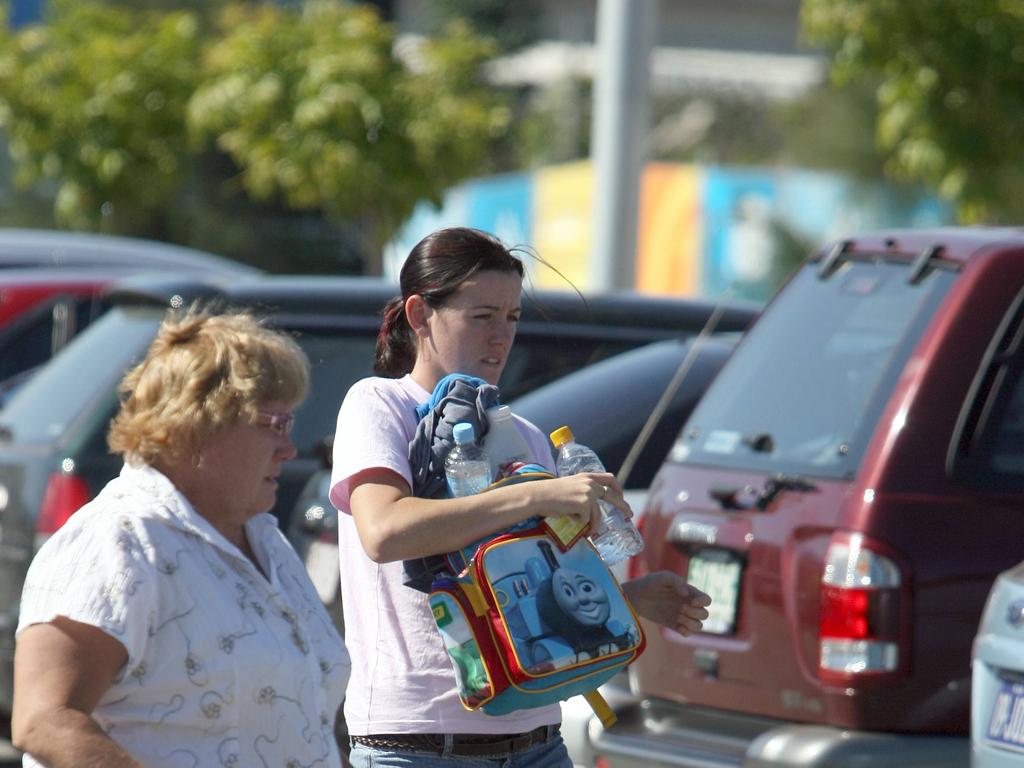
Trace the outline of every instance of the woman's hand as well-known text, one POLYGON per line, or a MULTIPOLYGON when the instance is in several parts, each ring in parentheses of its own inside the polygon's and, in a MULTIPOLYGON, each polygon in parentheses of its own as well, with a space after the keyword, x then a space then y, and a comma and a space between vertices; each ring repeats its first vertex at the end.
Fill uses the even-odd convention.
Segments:
POLYGON ((632 510, 625 500, 621 487, 613 474, 607 473, 594 473, 586 472, 539 482, 534 490, 546 492, 541 514, 546 517, 554 517, 564 515, 570 515, 585 523, 590 525, 591 530, 599 530, 601 521, 600 501, 605 501, 620 509, 627 520, 633 516, 632 510))
POLYGON ((623 591, 640 616, 670 628, 685 636, 698 632, 709 615, 707 608, 711 602, 710 596, 689 584, 677 574, 667 571, 658 571, 622 584, 623 591))

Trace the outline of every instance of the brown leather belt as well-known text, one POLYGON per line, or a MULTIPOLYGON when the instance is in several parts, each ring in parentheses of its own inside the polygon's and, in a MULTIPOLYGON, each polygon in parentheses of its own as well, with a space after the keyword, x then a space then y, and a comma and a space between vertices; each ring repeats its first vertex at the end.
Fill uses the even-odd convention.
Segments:
MULTIPOLYGON (((559 725, 539 726, 530 732, 515 734, 455 734, 451 736, 452 748, 448 754, 455 756, 478 756, 506 754, 521 751, 546 742, 559 733, 559 725)), ((350 736, 351 742, 374 748, 403 751, 429 752, 438 755, 445 754, 446 734, 381 734, 383 735, 350 736)))

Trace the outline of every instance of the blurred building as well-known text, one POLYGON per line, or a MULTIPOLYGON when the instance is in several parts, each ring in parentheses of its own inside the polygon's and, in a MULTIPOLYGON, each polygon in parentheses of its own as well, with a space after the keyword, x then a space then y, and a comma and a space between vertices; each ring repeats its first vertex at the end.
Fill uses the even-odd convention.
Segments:
MULTIPOLYGON (((652 88, 656 93, 716 90, 769 98, 790 98, 821 82, 825 74, 825 60, 816 53, 801 46, 799 39, 799 0, 660 0, 656 43, 651 62, 652 88)), ((501 58, 490 70, 495 83, 544 86, 568 76, 588 79, 595 72, 597 56, 594 46, 598 0, 562 0, 537 4, 541 11, 535 22, 536 43, 501 58)), ((425 34, 430 28, 427 0, 391 0, 391 14, 400 34, 425 34)))
MULTIPOLYGON (((641 173, 634 288, 645 292, 708 296, 730 295, 753 300, 766 300, 798 261, 823 242, 859 230, 884 226, 933 225, 951 220, 951 209, 936 198, 881 183, 858 182, 836 174, 793 168, 724 166, 709 160, 691 163, 649 162, 641 173)), ((792 99, 823 83, 827 74, 827 61, 819 52, 802 47, 799 38, 800 0, 633 0, 658 2, 657 40, 651 56, 651 95, 678 103, 678 111, 662 117, 648 135, 649 150, 692 146, 726 116, 716 116, 715 95, 751 103, 792 99)), ((424 202, 384 253, 384 273, 395 270, 415 241, 436 227, 463 223, 493 232, 507 242, 532 246, 562 274, 534 266, 531 278, 536 285, 565 288, 565 277, 582 290, 594 288, 593 249, 594 169, 589 160, 573 160, 526 171, 473 180, 450 189, 440 210, 424 202)), ((594 43, 599 0, 562 0, 536 3, 535 42, 513 50, 491 65, 489 75, 495 83, 554 90, 567 79, 587 81, 597 72, 598 56, 594 43)), ((393 0, 393 19, 406 40, 429 31, 429 0, 393 0)))
MULTIPOLYGON (((670 47, 755 51, 782 54, 800 53, 797 37, 800 0, 659 0, 658 45, 670 47)), ((536 4, 543 10, 536 22, 541 38, 571 43, 589 43, 594 41, 598 0, 560 0, 536 4)), ((390 0, 391 14, 400 31, 419 34, 426 32, 430 23, 427 0, 390 0)))
MULTIPOLYGON (((648 163, 641 176, 636 267, 633 288, 644 293, 713 297, 726 296, 753 301, 766 301, 801 259, 818 245, 862 231, 890 227, 931 227, 954 222, 952 206, 932 195, 880 182, 859 182, 834 173, 791 168, 763 168, 673 163, 648 163)), ((407 253, 419 239, 439 227, 465 225, 493 232, 508 244, 530 246, 557 272, 526 258, 532 286, 567 290, 566 279, 582 291, 593 290, 592 247, 593 167, 585 160, 464 182, 448 191, 439 209, 424 201, 384 252, 384 274, 394 280, 407 253)))

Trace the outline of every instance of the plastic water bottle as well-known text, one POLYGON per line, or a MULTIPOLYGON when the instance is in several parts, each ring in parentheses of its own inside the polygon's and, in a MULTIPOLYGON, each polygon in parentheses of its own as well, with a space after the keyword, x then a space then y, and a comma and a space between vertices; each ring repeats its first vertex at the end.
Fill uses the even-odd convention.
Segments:
MULTIPOLYGON (((599 503, 601 514, 601 527, 590 535, 591 542, 608 565, 615 564, 642 551, 644 546, 640 533, 631 520, 627 519, 619 508, 601 499, 599 503)), ((570 427, 564 426, 551 433, 550 438, 558 451, 557 466, 558 476, 564 476, 584 472, 606 472, 601 461, 593 450, 576 442, 570 427)))
POLYGON ((493 482, 508 473, 509 464, 522 463, 530 463, 531 459, 530 449, 525 439, 515 423, 511 408, 505 405, 489 408, 486 413, 489 427, 483 443, 490 462, 490 477, 493 482))
POLYGON ((485 490, 490 483, 490 464, 486 452, 475 443, 475 433, 473 425, 467 422, 460 422, 453 427, 453 435, 455 445, 445 458, 445 473, 449 491, 452 497, 468 496, 485 490))

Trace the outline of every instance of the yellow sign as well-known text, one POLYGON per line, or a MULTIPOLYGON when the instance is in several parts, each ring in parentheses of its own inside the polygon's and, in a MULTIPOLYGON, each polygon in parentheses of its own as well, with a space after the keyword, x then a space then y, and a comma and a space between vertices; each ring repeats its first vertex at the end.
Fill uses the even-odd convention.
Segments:
POLYGON ((593 197, 592 169, 589 160, 539 169, 534 176, 533 244, 541 258, 563 274, 562 278, 553 270, 535 264, 531 266, 531 277, 536 287, 571 290, 568 280, 581 291, 589 288, 591 281, 589 263, 591 240, 593 197))
POLYGON ((638 240, 636 290, 646 293, 678 295, 696 295, 700 287, 700 247, 702 236, 700 194, 700 175, 696 166, 652 163, 647 166, 642 179, 638 220, 638 240))

